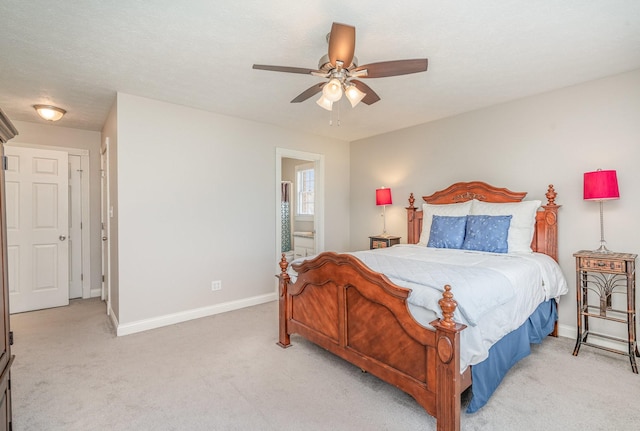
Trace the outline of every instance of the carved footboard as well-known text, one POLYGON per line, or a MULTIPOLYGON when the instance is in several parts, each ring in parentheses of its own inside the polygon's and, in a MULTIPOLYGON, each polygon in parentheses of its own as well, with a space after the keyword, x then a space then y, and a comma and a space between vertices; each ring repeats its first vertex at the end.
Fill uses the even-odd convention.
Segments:
POLYGON ((459 335, 464 325, 456 324, 452 318, 456 305, 448 285, 440 302, 444 318, 431 323, 435 331, 419 325, 410 314, 406 300, 411 290, 394 285, 383 275, 372 271, 351 255, 327 252, 293 267, 297 273, 296 282, 292 282, 287 272, 287 263, 283 255, 279 277, 279 346, 290 347, 290 334, 298 334, 411 395, 428 413, 436 418, 438 431, 460 430, 460 394, 471 382, 469 370, 461 376, 460 371, 459 335))

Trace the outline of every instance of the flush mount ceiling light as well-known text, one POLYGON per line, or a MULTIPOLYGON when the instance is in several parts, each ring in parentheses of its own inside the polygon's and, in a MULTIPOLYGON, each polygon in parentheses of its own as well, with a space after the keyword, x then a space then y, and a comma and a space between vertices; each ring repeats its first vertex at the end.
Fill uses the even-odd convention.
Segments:
POLYGON ((33 106, 39 116, 45 120, 53 122, 60 120, 66 113, 64 109, 49 105, 37 105, 33 105, 33 106))

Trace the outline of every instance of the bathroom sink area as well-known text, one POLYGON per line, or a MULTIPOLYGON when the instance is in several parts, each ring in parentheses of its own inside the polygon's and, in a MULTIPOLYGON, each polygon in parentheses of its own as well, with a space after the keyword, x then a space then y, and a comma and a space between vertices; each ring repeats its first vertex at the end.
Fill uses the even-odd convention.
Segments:
POLYGON ((314 238, 315 234, 315 232, 311 231, 294 231, 293 234, 293 236, 297 237, 314 238))
POLYGON ((296 258, 310 256, 315 254, 315 232, 311 231, 293 231, 294 257, 296 258))

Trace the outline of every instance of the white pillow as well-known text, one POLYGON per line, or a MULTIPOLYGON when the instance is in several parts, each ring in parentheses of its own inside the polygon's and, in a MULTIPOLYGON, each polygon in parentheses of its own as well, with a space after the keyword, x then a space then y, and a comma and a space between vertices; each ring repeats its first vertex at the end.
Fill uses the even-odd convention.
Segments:
POLYGON ((473 199, 470 214, 473 215, 512 215, 511 221, 508 233, 508 253, 531 253, 532 250, 530 246, 534 235, 536 213, 542 202, 538 200, 525 201, 512 203, 489 203, 473 199))
POLYGON ((453 204, 423 204, 423 223, 420 238, 418 244, 424 246, 428 245, 433 215, 446 216, 464 216, 469 215, 472 204, 471 200, 466 202, 453 204))

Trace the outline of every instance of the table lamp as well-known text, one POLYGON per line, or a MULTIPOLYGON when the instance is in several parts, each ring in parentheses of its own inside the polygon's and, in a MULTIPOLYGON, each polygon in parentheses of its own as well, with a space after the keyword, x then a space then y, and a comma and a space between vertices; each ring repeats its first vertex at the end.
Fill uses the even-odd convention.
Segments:
POLYGON ((383 206, 383 211, 382 215, 383 219, 383 230, 382 237, 387 237, 388 235, 386 231, 386 216, 385 212, 386 210, 386 205, 392 205, 391 189, 383 187, 376 189, 376 206, 383 206))
POLYGON ((612 253, 607 249, 603 231, 603 201, 615 199, 619 199, 619 191, 616 172, 615 170, 600 170, 584 173, 584 193, 583 191, 584 200, 591 200, 598 201, 600 206, 600 228, 601 232, 600 247, 593 252, 602 253, 612 253))

